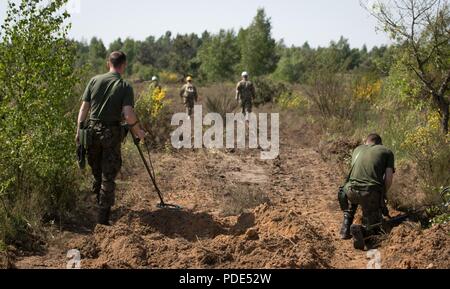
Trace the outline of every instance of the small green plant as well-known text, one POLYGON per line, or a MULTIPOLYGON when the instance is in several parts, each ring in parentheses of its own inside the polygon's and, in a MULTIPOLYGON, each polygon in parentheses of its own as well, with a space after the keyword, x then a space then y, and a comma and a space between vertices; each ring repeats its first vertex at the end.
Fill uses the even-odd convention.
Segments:
POLYGON ((433 208, 433 211, 435 211, 435 217, 431 220, 432 224, 436 225, 439 224, 446 224, 450 222, 450 212, 449 208, 450 204, 450 187, 447 187, 442 189, 441 194, 442 204, 433 208))

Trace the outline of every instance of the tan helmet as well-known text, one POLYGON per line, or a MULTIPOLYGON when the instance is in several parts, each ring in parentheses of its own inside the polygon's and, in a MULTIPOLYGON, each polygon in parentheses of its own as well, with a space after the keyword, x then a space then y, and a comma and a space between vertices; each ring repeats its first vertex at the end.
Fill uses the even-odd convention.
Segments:
POLYGON ((188 80, 188 82, 193 80, 194 79, 190 76, 189 75, 186 79, 187 82, 188 80))

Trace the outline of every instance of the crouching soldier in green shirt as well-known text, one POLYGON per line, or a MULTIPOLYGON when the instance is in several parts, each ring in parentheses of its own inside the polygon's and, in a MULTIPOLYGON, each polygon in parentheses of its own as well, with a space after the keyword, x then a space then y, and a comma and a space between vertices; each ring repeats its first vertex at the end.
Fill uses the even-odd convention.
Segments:
POLYGON ((121 152, 121 145, 124 135, 121 124, 124 117, 135 138, 142 140, 145 138, 145 132, 141 129, 134 111, 134 95, 132 87, 121 77, 127 67, 126 55, 121 51, 111 53, 108 60, 109 72, 91 79, 82 98, 83 102, 81 106, 78 118, 78 126, 76 138, 77 145, 80 145, 80 130, 88 131, 87 135, 88 141, 84 140, 87 144, 87 150, 88 162, 91 167, 94 178, 93 192, 97 195, 98 207, 98 224, 108 225, 111 209, 115 202, 115 180, 121 168, 122 163, 121 152))
POLYGON ((377 224, 383 223, 383 215, 388 217, 389 213, 386 206, 386 195, 392 185, 395 169, 394 153, 383 145, 382 138, 377 134, 372 134, 368 136, 365 144, 355 149, 352 159, 352 168, 348 181, 339 197, 339 201, 344 214, 344 222, 341 231, 341 235, 342 239, 350 239, 353 237, 355 249, 365 250, 365 238, 377 233, 380 228, 377 224), (363 222, 363 226, 356 225, 352 225, 358 205, 362 208, 363 222))

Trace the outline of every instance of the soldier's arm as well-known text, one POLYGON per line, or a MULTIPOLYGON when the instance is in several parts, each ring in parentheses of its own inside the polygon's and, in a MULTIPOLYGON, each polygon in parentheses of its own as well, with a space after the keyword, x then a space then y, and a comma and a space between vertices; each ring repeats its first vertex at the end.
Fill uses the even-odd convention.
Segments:
POLYGON ((123 114, 126 122, 129 126, 131 129, 131 131, 135 137, 141 140, 145 139, 145 133, 142 129, 140 125, 137 117, 132 106, 124 106, 123 109, 123 114))
POLYGON ((80 124, 85 121, 88 115, 90 108, 90 102, 84 101, 83 100, 78 116, 77 127, 76 142, 78 146, 79 144, 79 138, 80 128, 81 130, 80 124))
POLYGON ((196 102, 198 102, 198 91, 196 87, 194 86, 195 101, 196 102))
POLYGON ((236 100, 239 100, 240 98, 240 84, 238 84, 236 88, 236 100))
POLYGON ((183 97, 185 90, 185 86, 183 86, 180 91, 180 97, 183 98, 184 96, 183 97))
POLYGON ((256 97, 256 90, 254 85, 253 82, 251 88, 252 94, 252 98, 255 99, 256 97))
POLYGON ((387 193, 390 189, 393 183, 394 175, 394 169, 392 168, 388 168, 386 169, 385 178, 385 185, 386 191, 387 193))

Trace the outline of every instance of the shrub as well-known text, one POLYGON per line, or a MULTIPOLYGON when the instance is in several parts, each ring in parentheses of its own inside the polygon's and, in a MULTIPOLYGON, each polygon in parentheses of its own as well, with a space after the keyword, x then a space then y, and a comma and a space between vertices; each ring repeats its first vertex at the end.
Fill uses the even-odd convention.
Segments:
POLYGON ((267 103, 275 103, 278 97, 286 93, 290 93, 291 91, 289 87, 285 84, 283 82, 275 81, 268 77, 258 77, 254 79, 254 83, 256 91, 256 98, 254 102, 255 106, 263 105, 267 103))
POLYGON ((164 146, 170 137, 170 114, 168 108, 168 100, 166 100, 166 90, 164 89, 150 87, 142 93, 136 104, 136 111, 144 129, 149 135, 149 143, 154 148, 159 148, 164 146))
POLYGON ((351 119, 354 105, 351 87, 345 75, 337 73, 319 70, 312 74, 308 82, 308 86, 306 88, 306 95, 323 117, 335 117, 341 119, 351 119))
POLYGON ((135 76, 141 81, 147 81, 151 80, 154 75, 156 74, 156 70, 150 65, 144 65, 138 62, 137 62, 133 65, 133 69, 132 69, 135 76))
POLYGON ((277 103, 280 108, 290 110, 304 110, 308 108, 309 107, 309 103, 308 101, 300 92, 286 91, 277 99, 277 103))
POLYGON ((207 90, 208 92, 206 99, 206 108, 209 113, 217 113, 221 115, 223 119, 226 119, 226 113, 233 113, 238 107, 238 103, 235 99, 234 90, 230 89, 224 84, 214 86, 207 90))
POLYGON ((426 124, 408 133, 405 140, 401 146, 412 160, 417 164, 418 174, 420 178, 420 185, 427 195, 429 202, 433 202, 440 201, 439 194, 442 188, 449 185, 450 181, 450 134, 443 136, 440 127, 440 117, 438 113, 434 113, 429 116, 426 124))
POLYGON ((53 1, 46 5, 38 1, 24 1, 19 6, 11 2, 1 31, 0 56, 0 94, 3 98, 0 104, 0 142, 2 146, 0 153, 0 211, 2 239, 9 243, 21 240, 27 232, 38 226, 44 217, 53 219, 62 217, 76 205, 77 186, 75 182, 76 172, 74 157, 74 146, 75 122, 67 108, 72 99, 77 78, 73 68, 75 61, 75 48, 67 39, 67 28, 64 24, 69 15, 60 12, 66 1, 53 1))
POLYGON ((162 71, 159 75, 160 80, 162 83, 169 84, 177 84, 182 81, 182 77, 175 73, 164 71, 162 71))

